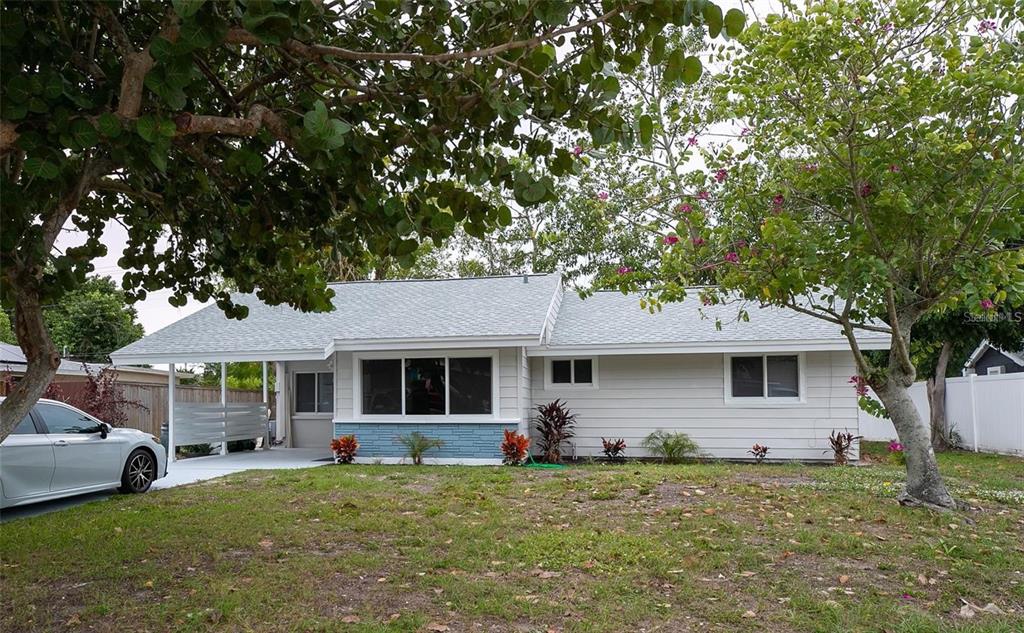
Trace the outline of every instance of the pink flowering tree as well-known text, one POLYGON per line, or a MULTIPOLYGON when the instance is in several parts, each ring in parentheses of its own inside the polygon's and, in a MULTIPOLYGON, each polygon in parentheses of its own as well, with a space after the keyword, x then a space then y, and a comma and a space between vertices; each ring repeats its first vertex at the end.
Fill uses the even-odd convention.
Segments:
POLYGON ((717 302, 725 292, 768 305, 788 307, 831 323, 848 339, 860 379, 851 388, 872 387, 890 416, 906 455, 907 483, 900 501, 948 509, 956 505, 939 473, 926 422, 919 415, 907 391, 918 377, 910 349, 917 325, 928 316, 959 309, 978 314, 1018 300, 1024 293, 1024 260, 1020 248, 1024 234, 1024 185, 1021 93, 1024 89, 1024 47, 1019 46, 1024 5, 998 2, 933 3, 920 0, 903 0, 883 6, 868 2, 817 4, 807 13, 796 10, 747 27, 732 50, 728 76, 721 79, 723 98, 718 117, 753 130, 709 159, 705 182, 710 198, 682 220, 678 230, 692 232, 694 239, 666 249, 659 272, 630 282, 654 284, 651 301, 683 300, 687 282, 712 273, 721 290, 702 292, 701 301, 717 302), (868 353, 858 345, 857 332, 883 332, 890 340, 888 353, 868 353))

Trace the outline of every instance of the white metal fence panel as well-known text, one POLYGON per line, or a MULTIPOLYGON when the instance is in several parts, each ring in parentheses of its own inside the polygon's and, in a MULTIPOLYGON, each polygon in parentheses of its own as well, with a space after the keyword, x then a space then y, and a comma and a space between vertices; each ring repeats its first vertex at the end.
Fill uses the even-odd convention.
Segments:
MULTIPOLYGON (((999 375, 971 376, 947 379, 946 394, 946 407, 947 421, 961 437, 964 448, 988 452, 1024 455, 1024 373, 999 375)), ((897 438, 890 420, 877 418, 861 411, 859 415, 860 432, 867 440, 887 440, 897 438)), ((920 415, 927 421, 931 415, 926 395, 925 384, 921 382, 912 386, 911 393, 920 415)))
POLYGON ((176 402, 174 406, 174 442, 176 446, 184 446, 194 444, 215 444, 228 441, 260 438, 267 434, 267 406, 261 403, 229 403, 225 405, 218 403, 186 403, 176 402))

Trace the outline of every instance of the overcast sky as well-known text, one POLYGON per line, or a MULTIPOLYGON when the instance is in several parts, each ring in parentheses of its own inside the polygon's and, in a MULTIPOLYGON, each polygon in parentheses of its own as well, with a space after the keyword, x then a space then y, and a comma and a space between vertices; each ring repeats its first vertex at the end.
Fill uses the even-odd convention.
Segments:
MULTIPOLYGON (((191 300, 183 307, 178 308, 170 305, 167 300, 171 293, 168 289, 148 293, 145 300, 135 305, 146 334, 152 333, 196 311, 209 304, 191 300)), ((117 264, 127 243, 127 233, 121 225, 115 222, 109 222, 106 227, 102 239, 108 251, 106 256, 94 260, 95 274, 113 277, 119 283, 124 272, 117 264)), ((719 0, 718 4, 725 10, 735 7, 745 8, 749 23, 755 19, 754 14, 762 19, 769 13, 779 11, 781 5, 775 0, 756 0, 752 2, 741 2, 737 0, 719 0)), ((56 247, 61 250, 84 243, 84 236, 68 223, 70 228, 66 229, 57 241, 56 247)))

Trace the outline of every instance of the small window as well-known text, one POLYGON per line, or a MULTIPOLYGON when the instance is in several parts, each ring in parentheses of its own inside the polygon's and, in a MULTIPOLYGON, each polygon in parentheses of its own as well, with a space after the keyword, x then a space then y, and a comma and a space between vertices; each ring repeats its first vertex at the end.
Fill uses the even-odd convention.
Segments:
POLYGON ((1001 365, 999 366, 992 366, 987 369, 987 375, 1000 375, 1004 373, 1005 366, 1001 365))
POLYGON ((730 396, 737 399, 800 400, 800 384, 799 357, 795 355, 760 355, 758 356, 734 356, 729 359, 729 370, 730 396))
POLYGON ((329 372, 306 372, 295 374, 295 413, 333 413, 333 374, 329 372))
POLYGON ((552 383, 559 384, 572 384, 572 360, 551 360, 552 378, 552 383))
POLYGON ((596 386, 595 376, 596 362, 595 358, 576 358, 574 359, 553 359, 549 361, 549 372, 547 381, 549 386, 562 385, 596 386))
POLYGON ((95 421, 83 413, 70 408, 57 405, 43 403, 38 405, 37 411, 41 414, 49 434, 78 434, 99 432, 99 428, 95 421))

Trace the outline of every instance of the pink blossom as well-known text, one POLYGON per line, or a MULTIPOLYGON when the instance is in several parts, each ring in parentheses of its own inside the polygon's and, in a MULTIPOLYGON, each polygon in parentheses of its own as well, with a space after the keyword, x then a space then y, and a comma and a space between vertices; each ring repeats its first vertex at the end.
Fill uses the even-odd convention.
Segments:
POLYGON ((729 252, 724 257, 725 261, 729 262, 734 264, 739 262, 739 255, 735 252, 729 252))
POLYGON ((982 21, 977 25, 977 30, 979 34, 984 34, 991 31, 995 30, 997 26, 995 21, 987 19, 982 21))
POLYGON ((867 380, 863 377, 858 375, 850 376, 849 383, 855 385, 855 390, 858 396, 866 396, 868 392, 867 380))
POLYGON ((980 303, 981 308, 985 310, 991 310, 995 308, 995 303, 990 299, 986 298, 981 300, 980 303))
POLYGON ((702 305, 707 306, 714 304, 711 298, 707 296, 702 296, 701 299, 702 305))
POLYGON ((573 154, 578 157, 582 154, 584 150, 582 146, 578 145, 575 145, 573 149, 573 154))
POLYGON ((817 163, 808 163, 803 166, 803 170, 810 173, 814 173, 818 171, 819 167, 817 163))
POLYGON ((714 177, 717 182, 721 183, 725 181, 728 173, 726 169, 718 169, 715 173, 714 177))
POLYGON ((679 242, 679 238, 674 235, 668 235, 663 238, 663 244, 671 246, 676 244, 679 242))
POLYGON ((782 194, 777 194, 772 199, 772 203, 774 207, 779 208, 783 206, 785 199, 782 194))
POLYGON ((695 135, 689 137, 687 143, 688 147, 696 146, 698 143, 698 137, 695 135))
POLYGON ((702 246, 705 244, 705 240, 701 237, 694 237, 692 240, 693 245, 696 246, 702 246))
POLYGON ((743 127, 740 133, 740 137, 745 137, 749 135, 752 131, 751 128, 747 127, 743 127))
POLYGON ((746 248, 748 244, 746 240, 744 240, 740 239, 735 242, 736 247, 739 248, 746 248))
POLYGON ((863 24, 863 19, 859 17, 858 17, 853 20, 853 24, 859 26, 863 24))
POLYGON ((891 441, 888 446, 888 451, 894 453, 899 452, 903 452, 904 448, 900 442, 896 441, 891 441))
POLYGON ((884 32, 890 32, 892 31, 894 27, 893 23, 890 22, 883 25, 882 24, 881 30, 884 32))
POLYGON ((860 197, 864 198, 869 196, 873 191, 872 187, 869 183, 865 183, 860 186, 859 193, 860 197))
POLYGON ((709 199, 709 192, 705 190, 700 190, 697 195, 697 199, 700 200, 705 201, 709 199))
POLYGON ((624 275, 633 272, 633 268, 626 266, 621 266, 617 269, 617 273, 620 275, 624 275))
POLYGON ((601 191, 597 194, 597 198, 602 201, 607 201, 609 198, 609 192, 605 191, 601 191))
POLYGON ((677 208, 679 212, 684 213, 689 213, 693 211, 692 205, 688 203, 682 203, 677 208))
POLYGON ((902 170, 901 169, 898 165, 894 164, 890 164, 888 167, 888 171, 891 173, 898 173, 902 170))

